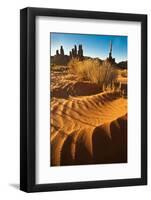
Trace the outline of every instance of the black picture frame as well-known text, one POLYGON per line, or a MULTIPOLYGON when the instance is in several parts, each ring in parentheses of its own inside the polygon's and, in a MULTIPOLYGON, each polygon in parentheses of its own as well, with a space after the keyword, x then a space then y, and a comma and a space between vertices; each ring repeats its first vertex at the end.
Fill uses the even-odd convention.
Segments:
POLYGON ((44 8, 35 8, 29 7, 21 10, 20 13, 20 190, 27 192, 34 192, 53 191, 62 190, 85 189, 94 188, 117 187, 125 186, 142 185, 147 185, 147 15, 139 14, 112 13, 106 12, 100 12, 77 10, 52 9, 44 8), (61 183, 39 184, 35 184, 35 172, 36 168, 35 157, 36 150, 35 149, 35 136, 36 138, 35 129, 35 110, 36 112, 35 103, 36 99, 35 90, 35 80, 36 78, 35 73, 36 69, 35 60, 35 22, 36 16, 50 16, 59 17, 78 18, 91 19, 114 20, 137 22, 141 22, 141 156, 141 178, 124 179, 116 180, 107 180, 91 181, 79 182, 61 183))

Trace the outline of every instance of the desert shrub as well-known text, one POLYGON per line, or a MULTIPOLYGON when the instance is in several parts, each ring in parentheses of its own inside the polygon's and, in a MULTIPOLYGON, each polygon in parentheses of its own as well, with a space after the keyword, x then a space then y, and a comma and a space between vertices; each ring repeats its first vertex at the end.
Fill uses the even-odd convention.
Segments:
POLYGON ((121 72, 121 76, 126 78, 127 76, 127 69, 126 69, 121 72))
POLYGON ((117 72, 110 64, 106 62, 100 63, 101 62, 97 59, 88 59, 81 61, 80 61, 76 59, 72 59, 69 63, 68 65, 71 72, 77 74, 80 78, 84 80, 91 81, 91 82, 99 84, 102 89, 104 88, 104 89, 108 87, 110 85, 111 88, 112 86, 112 85, 117 76, 117 72))

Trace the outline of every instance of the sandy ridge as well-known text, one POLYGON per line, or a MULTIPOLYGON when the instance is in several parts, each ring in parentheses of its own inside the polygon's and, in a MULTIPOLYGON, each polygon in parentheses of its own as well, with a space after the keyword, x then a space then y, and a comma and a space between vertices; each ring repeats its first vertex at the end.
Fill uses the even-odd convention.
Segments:
POLYGON ((79 164, 108 163, 113 161, 118 162, 125 160, 126 163, 126 153, 121 153, 127 149, 126 142, 126 127, 127 119, 126 115, 127 111, 127 100, 120 97, 120 92, 104 92, 92 96, 72 97, 66 100, 61 99, 59 100, 54 98, 51 104, 51 162, 53 166, 64 165, 74 165, 79 164), (103 152, 101 155, 101 150, 103 152))

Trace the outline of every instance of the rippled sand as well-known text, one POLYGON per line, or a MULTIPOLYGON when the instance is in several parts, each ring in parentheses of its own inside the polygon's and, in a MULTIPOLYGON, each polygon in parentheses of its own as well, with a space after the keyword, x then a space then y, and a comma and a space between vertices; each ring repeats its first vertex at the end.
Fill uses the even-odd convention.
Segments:
MULTIPOLYGON (((98 93, 99 91, 96 92, 99 94, 94 94, 89 96, 71 97, 69 94, 67 99, 63 98, 54 98, 51 102, 51 129, 50 133, 51 145, 51 166, 70 165, 95 164, 127 162, 127 99, 121 97, 120 92, 108 92, 98 93)), ((82 91, 82 85, 81 88, 82 91)))

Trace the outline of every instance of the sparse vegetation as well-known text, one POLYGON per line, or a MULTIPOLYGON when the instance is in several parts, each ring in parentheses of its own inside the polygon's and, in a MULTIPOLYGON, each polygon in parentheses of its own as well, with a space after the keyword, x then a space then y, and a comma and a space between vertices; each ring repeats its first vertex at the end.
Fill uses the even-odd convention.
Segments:
POLYGON ((121 76, 127 78, 127 69, 126 69, 121 72, 121 76))
POLYGON ((91 81, 91 82, 99 84, 99 85, 102 90, 108 87, 112 88, 114 82, 117 76, 117 72, 110 64, 106 62, 100 63, 99 60, 95 59, 89 59, 81 61, 80 61, 77 59, 73 59, 68 63, 69 69, 72 73, 73 73, 77 74, 82 80, 91 81))

